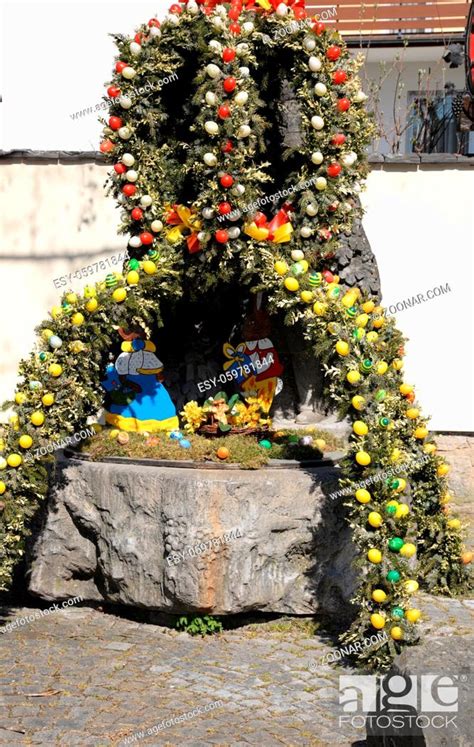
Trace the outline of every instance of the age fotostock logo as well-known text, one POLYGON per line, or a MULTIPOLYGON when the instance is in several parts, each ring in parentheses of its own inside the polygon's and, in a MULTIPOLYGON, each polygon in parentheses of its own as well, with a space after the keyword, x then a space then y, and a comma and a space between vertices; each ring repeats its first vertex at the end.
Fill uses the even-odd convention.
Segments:
POLYGON ((419 730, 430 726, 436 729, 457 728, 455 714, 458 710, 458 675, 425 674, 421 675, 344 675, 339 677, 339 703, 342 708, 342 713, 339 717, 339 725, 349 724, 355 728, 367 728, 371 730, 380 731, 395 729, 406 734, 414 729, 419 730))

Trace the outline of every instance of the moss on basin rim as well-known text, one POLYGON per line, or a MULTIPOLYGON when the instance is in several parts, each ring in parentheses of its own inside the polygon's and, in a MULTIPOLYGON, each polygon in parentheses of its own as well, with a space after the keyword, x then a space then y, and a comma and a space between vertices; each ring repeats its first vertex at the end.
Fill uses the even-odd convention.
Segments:
POLYGON ((173 461, 184 462, 232 464, 245 469, 257 469, 268 465, 271 461, 278 460, 315 463, 322 460, 342 447, 342 440, 329 433, 313 428, 297 430, 272 431, 260 438, 249 435, 232 435, 210 438, 196 434, 185 436, 190 445, 188 449, 181 447, 179 441, 164 434, 145 435, 136 433, 127 434, 128 439, 127 443, 120 443, 117 437, 118 433, 110 429, 104 429, 91 439, 82 443, 81 451, 94 461, 117 457, 138 460, 149 459, 155 461, 173 461), (302 444, 300 440, 305 437, 312 437, 312 444, 302 444), (218 453, 228 454, 223 458, 219 457, 218 453), (260 445, 263 440, 266 444, 260 445), (227 451, 220 452, 221 448, 227 451))

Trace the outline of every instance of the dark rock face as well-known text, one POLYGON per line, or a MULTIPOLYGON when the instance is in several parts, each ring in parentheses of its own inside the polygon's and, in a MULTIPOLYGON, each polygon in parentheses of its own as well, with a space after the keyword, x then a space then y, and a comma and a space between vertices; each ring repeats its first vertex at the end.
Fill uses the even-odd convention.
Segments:
POLYGON ((334 260, 337 266, 337 271, 343 283, 348 286, 357 286, 380 300, 381 296, 380 280, 377 263, 360 220, 354 220, 352 233, 341 236, 341 246, 334 260))
POLYGON ((339 501, 328 498, 338 472, 330 466, 313 469, 264 469, 256 471, 233 469, 191 469, 119 463, 96 463, 72 458, 63 465, 50 497, 44 524, 34 547, 29 575, 29 591, 45 600, 56 600, 80 595, 86 600, 102 600, 175 613, 190 611, 227 614, 256 610, 305 615, 321 609, 341 613, 352 594, 354 579, 350 566, 354 551, 339 501))

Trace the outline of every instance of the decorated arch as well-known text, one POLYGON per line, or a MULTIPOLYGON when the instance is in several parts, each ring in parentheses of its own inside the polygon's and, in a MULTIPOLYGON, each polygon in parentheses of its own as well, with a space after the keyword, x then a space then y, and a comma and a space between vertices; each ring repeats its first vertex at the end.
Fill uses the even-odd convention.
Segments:
POLYGON ((118 54, 106 95, 111 107, 100 148, 112 164, 108 186, 122 210, 119 231, 127 235, 129 255, 121 273, 112 273, 80 294, 67 292, 39 326, 36 350, 21 363, 12 419, 2 443, 0 582, 5 589, 22 554, 36 509, 48 492, 48 470, 37 451, 82 429, 101 410, 104 394, 101 382, 118 329, 139 328, 149 339, 163 323, 163 303, 170 309, 237 283, 243 296, 262 298, 268 312, 287 326, 299 325, 314 354, 314 366, 324 368, 328 396, 353 428, 340 482, 357 551, 360 581, 355 599, 359 614, 344 640, 353 641, 384 627, 389 632, 387 643, 358 657, 361 664, 384 668, 402 646, 417 641, 420 613, 412 596, 420 586, 448 594, 459 590, 466 581, 460 520, 449 514, 448 466, 438 455, 413 388, 403 377, 404 339, 384 310, 364 289, 343 286, 337 274, 337 253, 341 236, 350 231, 361 210, 358 196, 367 172, 366 149, 374 130, 357 73, 361 61, 351 57, 341 38, 319 22, 309 20, 301 3, 247 2, 235 0, 229 5, 190 3, 172 6, 163 23, 151 18, 130 37, 115 36, 118 54))

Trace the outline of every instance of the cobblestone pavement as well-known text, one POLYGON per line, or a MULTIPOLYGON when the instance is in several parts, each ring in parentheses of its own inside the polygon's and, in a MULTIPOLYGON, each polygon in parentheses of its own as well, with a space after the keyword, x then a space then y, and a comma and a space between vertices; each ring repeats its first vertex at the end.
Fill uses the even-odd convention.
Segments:
MULTIPOLYGON (((127 736, 221 699, 222 704, 185 722, 163 728, 157 736, 142 738, 132 743, 170 747, 202 747, 209 745, 307 746, 364 744, 365 732, 337 725, 338 676, 351 670, 320 663, 323 656, 333 650, 330 636, 314 633, 311 620, 282 619, 246 625, 214 636, 198 638, 156 625, 133 621, 111 613, 85 607, 70 607, 3 634, 0 638, 0 745, 124 745, 127 736)), ((426 597, 419 600, 427 615, 425 646, 433 636, 459 636, 460 645, 466 648, 474 614, 474 602, 426 597)), ((34 609, 4 608, 1 617, 4 623, 34 613, 34 609)))

